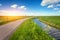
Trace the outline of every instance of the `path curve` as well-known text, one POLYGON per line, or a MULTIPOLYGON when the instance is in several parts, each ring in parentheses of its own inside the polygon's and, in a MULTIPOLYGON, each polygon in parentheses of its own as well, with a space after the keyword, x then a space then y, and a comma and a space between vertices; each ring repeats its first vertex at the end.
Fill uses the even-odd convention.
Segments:
POLYGON ((1 25, 0 28, 0 40, 7 40, 5 39, 8 35, 9 38, 9 36, 19 25, 27 19, 27 18, 23 19, 22 19, 11 22, 4 25, 1 25))

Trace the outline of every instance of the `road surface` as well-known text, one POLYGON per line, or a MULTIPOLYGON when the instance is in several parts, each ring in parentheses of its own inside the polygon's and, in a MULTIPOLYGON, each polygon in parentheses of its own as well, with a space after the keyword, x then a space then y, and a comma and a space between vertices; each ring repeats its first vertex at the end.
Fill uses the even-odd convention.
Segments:
POLYGON ((4 25, 1 25, 0 28, 0 40, 7 40, 9 38, 6 38, 10 36, 8 35, 11 35, 16 28, 24 21, 27 19, 21 19, 19 20, 8 23, 4 25))

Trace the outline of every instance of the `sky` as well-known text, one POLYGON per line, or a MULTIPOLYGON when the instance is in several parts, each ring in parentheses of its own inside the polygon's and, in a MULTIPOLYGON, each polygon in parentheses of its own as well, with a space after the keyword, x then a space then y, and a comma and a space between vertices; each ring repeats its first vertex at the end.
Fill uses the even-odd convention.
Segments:
POLYGON ((0 0, 0 16, 50 16, 48 15, 53 16, 60 16, 60 0, 0 0))

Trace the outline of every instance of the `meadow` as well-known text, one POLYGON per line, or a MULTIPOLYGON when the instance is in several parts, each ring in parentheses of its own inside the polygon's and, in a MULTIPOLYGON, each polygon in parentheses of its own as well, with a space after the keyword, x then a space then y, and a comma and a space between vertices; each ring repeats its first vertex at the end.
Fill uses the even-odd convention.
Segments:
POLYGON ((16 30, 11 36, 9 39, 10 40, 54 40, 54 38, 52 38, 49 34, 48 36, 47 32, 43 31, 40 27, 40 26, 35 23, 32 19, 27 19, 29 20, 25 20, 16 30))
POLYGON ((6 24, 6 23, 14 21, 20 19, 27 18, 24 16, 0 16, 0 25, 6 24))
POLYGON ((38 17, 39 20, 51 26, 52 27, 54 27, 60 29, 60 16, 42 16, 38 17))

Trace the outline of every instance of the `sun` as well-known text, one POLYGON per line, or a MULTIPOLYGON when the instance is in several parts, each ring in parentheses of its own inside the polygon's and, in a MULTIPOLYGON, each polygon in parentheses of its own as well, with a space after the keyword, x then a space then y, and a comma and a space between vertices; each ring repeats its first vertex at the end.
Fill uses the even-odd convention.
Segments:
POLYGON ((14 10, 1 10, 1 13, 0 14, 3 16, 26 16, 27 12, 26 11, 14 10))
POLYGON ((6 12, 8 16, 16 16, 20 13, 19 12, 14 10, 15 11, 8 11, 6 12))
POLYGON ((17 16, 21 13, 19 11, 13 10, 6 10, 8 11, 4 11, 5 15, 10 16, 17 16))

